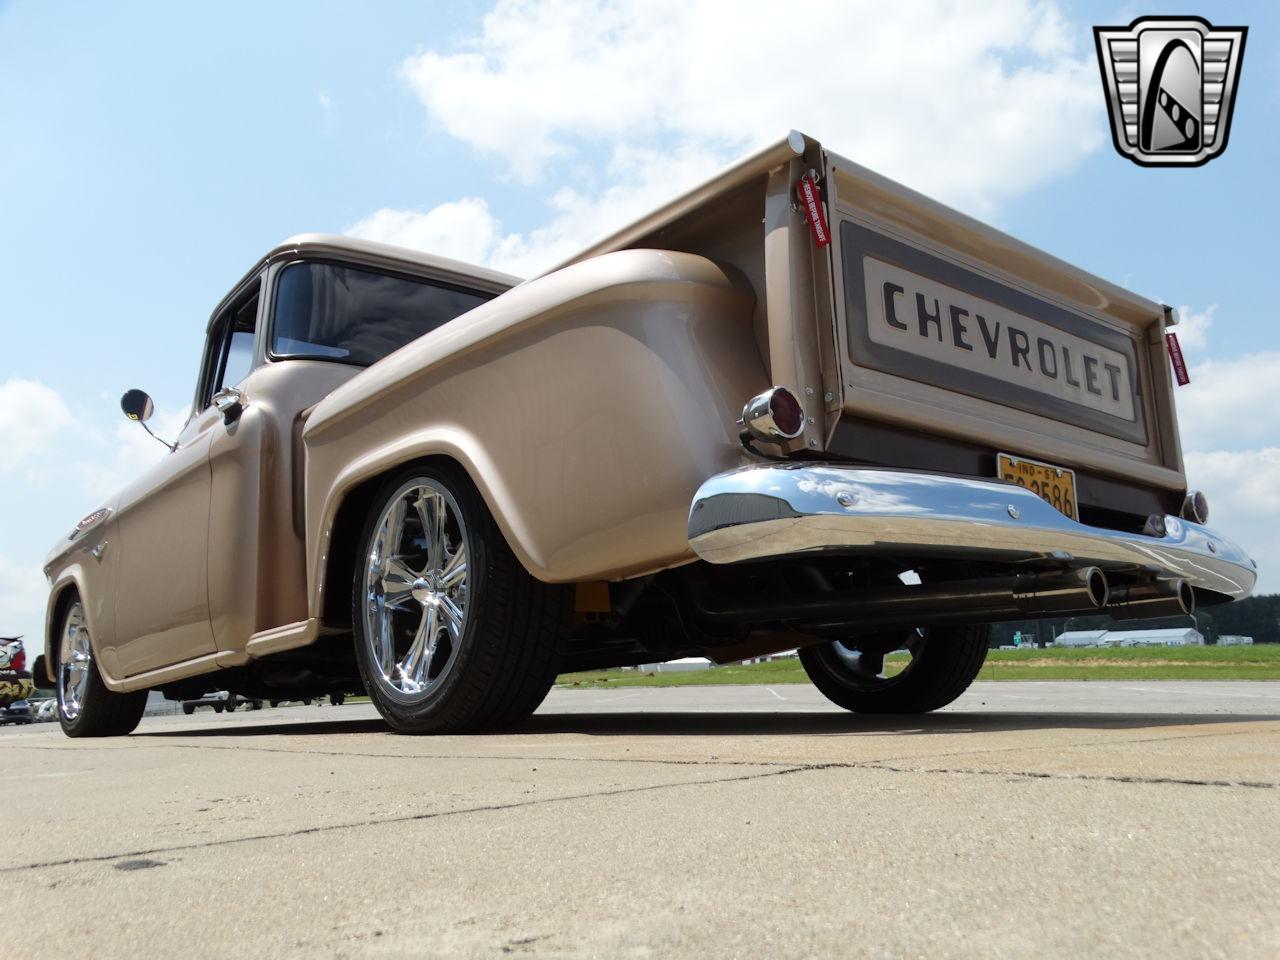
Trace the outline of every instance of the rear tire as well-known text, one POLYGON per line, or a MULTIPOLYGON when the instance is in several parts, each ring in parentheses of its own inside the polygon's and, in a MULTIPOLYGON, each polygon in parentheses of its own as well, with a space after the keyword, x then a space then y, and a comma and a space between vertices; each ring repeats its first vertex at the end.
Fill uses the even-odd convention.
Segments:
MULTIPOLYGON (((966 690, 977 676, 985 660, 990 634, 990 624, 970 625, 935 628, 903 635, 904 645, 915 645, 916 649, 907 669, 893 677, 878 677, 855 669, 858 640, 819 644, 799 650, 799 658, 811 681, 833 703, 857 713, 900 714, 918 714, 936 710, 954 701, 966 690)), ((878 636, 861 642, 878 641, 877 647, 893 647, 878 636)))
POLYGON ((566 586, 541 583, 522 568, 469 478, 455 466, 410 467, 390 477, 377 492, 361 536, 353 588, 353 616, 357 660, 364 686, 378 710, 396 732, 420 734, 490 730, 509 726, 529 716, 544 699, 561 667, 573 595, 566 586))
POLYGON ((107 688, 97 668, 82 604, 77 597, 68 607, 61 622, 57 676, 58 717, 63 731, 68 737, 98 737, 127 735, 136 728, 144 713, 149 691, 117 693, 107 688))

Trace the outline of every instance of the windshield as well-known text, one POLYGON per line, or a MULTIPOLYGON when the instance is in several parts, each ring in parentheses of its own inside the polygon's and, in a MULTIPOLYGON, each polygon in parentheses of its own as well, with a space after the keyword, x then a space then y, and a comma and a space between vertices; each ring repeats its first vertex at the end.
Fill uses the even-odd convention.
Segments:
POLYGON ((320 358, 367 366, 452 319, 490 299, 494 295, 351 267, 325 263, 294 263, 281 272, 277 285, 271 350, 274 356, 320 358))

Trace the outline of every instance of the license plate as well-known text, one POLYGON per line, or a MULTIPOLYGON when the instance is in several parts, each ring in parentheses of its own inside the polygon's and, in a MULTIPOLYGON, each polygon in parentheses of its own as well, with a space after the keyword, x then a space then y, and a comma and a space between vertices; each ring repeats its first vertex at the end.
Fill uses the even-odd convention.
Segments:
POLYGON ((1074 471, 1044 463, 1000 453, 997 456, 997 471, 999 477, 1030 490, 1066 516, 1074 520, 1078 515, 1074 471))

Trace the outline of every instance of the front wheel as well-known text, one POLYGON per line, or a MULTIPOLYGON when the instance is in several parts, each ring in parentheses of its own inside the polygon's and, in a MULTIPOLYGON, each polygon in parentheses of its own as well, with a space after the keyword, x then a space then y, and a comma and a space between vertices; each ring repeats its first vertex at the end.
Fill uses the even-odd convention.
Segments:
POLYGON ((453 467, 415 467, 389 478, 375 497, 360 542, 353 594, 356 653, 363 683, 377 709, 395 730, 406 733, 462 732, 506 727, 530 715, 546 696, 561 665, 570 609, 569 588, 538 582, 520 565, 467 475, 453 467))
POLYGON ((812 683, 831 701, 844 708, 858 713, 910 714, 934 711, 954 701, 969 687, 982 667, 989 644, 990 626, 985 623, 878 634, 810 646, 798 651, 801 662, 812 683), (905 651, 907 658, 888 656, 897 651, 905 651))
POLYGON ((117 693, 107 689, 94 660, 90 635, 82 604, 78 598, 66 609, 61 626, 56 688, 60 722, 63 732, 71 737, 123 736, 136 729, 144 713, 148 696, 146 690, 129 693, 117 693))

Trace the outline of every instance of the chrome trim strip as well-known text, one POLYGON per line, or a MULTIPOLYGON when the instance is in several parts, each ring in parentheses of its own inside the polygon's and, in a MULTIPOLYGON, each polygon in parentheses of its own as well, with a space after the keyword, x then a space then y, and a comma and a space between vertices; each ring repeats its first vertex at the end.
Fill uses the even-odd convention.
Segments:
POLYGON ((939 556, 1013 562, 1053 560, 1117 571, 1140 568, 1159 578, 1183 578, 1193 586, 1239 599, 1249 595, 1256 581, 1256 564, 1237 545, 1200 525, 1171 516, 1165 517, 1165 536, 1154 537, 1088 526, 1067 518, 1029 491, 1004 481, 828 464, 758 464, 718 475, 704 482, 693 499, 689 520, 689 541, 696 554, 712 563, 727 563, 816 551, 858 555, 939 556))

